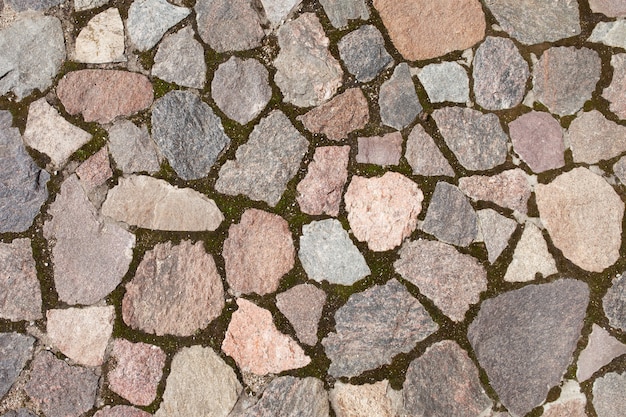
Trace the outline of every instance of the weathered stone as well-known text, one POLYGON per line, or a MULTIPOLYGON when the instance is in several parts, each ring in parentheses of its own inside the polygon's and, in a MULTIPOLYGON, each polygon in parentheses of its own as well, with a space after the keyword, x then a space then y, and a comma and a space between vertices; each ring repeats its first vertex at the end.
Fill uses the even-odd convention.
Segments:
MULTIPOLYGON (((37 415, 25 408, 21 408, 18 410, 11 410, 1 416, 3 417, 37 417, 37 415)), ((0 7, 0 12, 2 9, 2 7, 0 7)))
POLYGON ((626 54, 616 54, 611 57, 611 65, 613 68, 613 77, 609 86, 604 89, 602 95, 609 103, 609 109, 621 119, 626 119, 626 99, 623 98, 626 96, 626 54))
POLYGON ((261 0, 265 14, 268 20, 274 25, 279 25, 285 21, 297 7, 301 4, 302 0, 261 0))
POLYGON ((603 308, 611 326, 626 331, 626 274, 621 274, 616 277, 603 299, 603 308))
POLYGON ((587 400, 585 395, 580 392, 580 387, 576 381, 569 380, 564 383, 561 389, 561 393, 558 400, 547 404, 543 406, 544 411, 542 416, 547 417, 586 417, 587 415, 585 408, 587 400))
POLYGON ((11 113, 7 110, 0 110, 0 129, 3 129, 12 127, 13 117, 11 113))
POLYGON ((485 209, 477 212, 480 231, 487 250, 489 263, 494 263, 503 251, 508 247, 508 243, 511 236, 516 229, 517 225, 516 221, 508 218, 491 209, 485 209))
POLYGON ((447 160, 443 155, 431 136, 427 133, 421 125, 417 124, 410 133, 407 140, 405 155, 406 160, 412 168, 413 174, 427 176, 445 176, 452 177, 456 174, 447 160))
POLYGON ((85 161, 76 169, 76 173, 80 179, 83 186, 88 192, 93 189, 106 183, 107 180, 112 177, 113 173, 110 165, 107 148, 105 146, 85 161))
POLYGON ((124 53, 125 48, 124 27, 118 8, 110 8, 93 17, 81 31, 76 38, 74 60, 85 63, 97 64, 126 61, 124 53))
POLYGON ((155 142, 174 170, 182 179, 189 180, 205 177, 209 172, 220 154, 230 143, 230 138, 225 134, 221 121, 211 108, 195 94, 189 91, 180 91, 176 90, 168 93, 157 101, 153 107, 152 114, 152 131, 155 142))
MULTIPOLYGON (((340 57, 350 74, 354 75, 357 80, 361 82, 368 82, 373 80, 386 67, 393 62, 393 59, 386 50, 383 37, 379 30, 374 25, 365 25, 344 36, 338 43, 338 49, 340 57)), ((346 1, 334 1, 334 3, 347 3, 354 2, 351 0, 346 1)), ((362 2, 364 0, 356 0, 362 2)))
POLYGON ((147 108, 153 103, 153 90, 152 85, 147 77, 141 74, 124 71, 95 69, 86 69, 67 73, 59 82, 57 89, 57 94, 66 111, 72 115, 81 114, 86 122, 109 123, 119 116, 128 116, 147 108))
POLYGON ((478 218, 473 208, 467 199, 458 187, 445 182, 438 182, 432 196, 424 222, 421 228, 425 232, 435 236, 441 241, 459 246, 467 246, 474 241, 477 236, 478 230, 478 218))
POLYGON ((329 40, 326 36, 316 15, 312 13, 305 13, 296 19, 281 26, 278 31, 278 39, 280 51, 274 63, 277 72, 274 78, 284 97, 284 101, 300 107, 316 106, 330 99, 336 92, 342 82, 343 72, 340 65, 328 50, 329 40))
POLYGON ((613 171, 615 175, 619 180, 622 184, 626 184, 626 156, 625 156, 621 158, 613 165, 613 171))
POLYGON ((265 33, 261 25, 261 18, 255 7, 255 2, 251 0, 198 0, 195 5, 196 17, 199 35, 209 46, 217 52, 240 51, 252 49, 260 46, 265 33))
POLYGON ((483 302, 477 316, 469 326, 468 337, 481 366, 486 372, 492 388, 496 391, 500 400, 513 415, 524 415, 544 401, 549 390, 560 382, 570 362, 580 334, 589 298, 589 289, 585 283, 569 279, 562 279, 548 284, 531 285, 499 295, 483 302))
POLYGON ((163 395, 163 401, 154 417, 185 416, 206 416, 225 417, 232 409, 242 388, 235 373, 212 349, 199 346, 191 346, 180 350, 174 357, 171 366, 171 372, 167 379, 166 389, 163 395))
POLYGON ((593 405, 598 417, 618 417, 626 415, 626 402, 618 400, 617 399, 621 398, 626 390, 626 373, 619 374, 615 372, 611 372, 596 380, 593 385, 593 405))
POLYGON ((337 141, 347 138, 349 133, 364 128, 369 120, 369 109, 367 100, 360 88, 353 88, 347 90, 326 103, 297 118, 303 123, 305 128, 313 133, 320 133, 326 135, 329 139, 337 141))
POLYGON ((255 209, 248 209, 242 214, 240 224, 232 224, 229 229, 228 236, 224 243, 222 255, 225 263, 226 278, 232 291, 238 294, 243 293, 255 293, 261 295, 272 293, 276 291, 282 277, 292 269, 294 265, 295 249, 288 223, 280 216, 255 209))
POLYGON ((583 382, 591 378, 594 373, 617 357, 626 354, 626 345, 620 342, 612 336, 600 326, 593 324, 592 328, 592 332, 589 336, 588 343, 584 350, 580 354, 578 359, 576 377, 579 382, 583 382))
POLYGON ((598 22, 591 35, 588 39, 589 42, 601 43, 611 47, 626 48, 626 21, 622 20, 620 20, 613 22, 598 22))
POLYGON ((181 231, 213 231, 218 228, 224 218, 214 201, 202 194, 190 188, 179 189, 162 180, 146 176, 131 176, 127 178, 120 178, 119 184, 110 191, 102 207, 102 214, 127 224, 154 230, 181 231))
POLYGON ((461 178, 459 181, 459 188, 473 200, 490 201, 500 206, 514 210, 526 214, 528 209, 527 206, 532 190, 527 176, 522 169, 516 168, 517 169, 507 170, 492 176, 474 176, 461 178))
POLYGON ((151 71, 152 75, 157 77, 165 81, 183 86, 201 89, 205 86, 207 66, 204 57, 204 50, 201 44, 194 39, 194 32, 192 27, 188 26, 173 34, 167 35, 161 43, 154 57, 154 64, 151 71))
POLYGON ((415 183, 402 175, 394 172, 387 172, 382 177, 370 178, 354 176, 344 197, 348 220, 355 237, 360 241, 367 242, 369 249, 375 251, 383 251, 390 250, 400 245, 404 238, 408 237, 417 227, 417 217, 421 211, 423 198, 423 193, 415 183))
POLYGON ((26 320, 33 321, 42 318, 42 300, 41 291, 31 247, 31 241, 27 239, 16 239, 11 243, 0 243, 0 295, 0 318, 16 321, 26 320))
POLYGON ((591 164, 597 163, 603 160, 610 159, 626 151, 626 127, 618 124, 607 119, 597 110, 591 110, 580 115, 571 123, 566 135, 566 139, 570 145, 573 155, 574 162, 583 162, 591 164))
POLYGON ((610 17, 626 17, 626 0, 589 0, 589 4, 592 11, 596 13, 602 13, 610 17))
POLYGON ((41 11, 45 11, 64 2, 64 0, 5 0, 8 6, 15 11, 22 12, 28 10, 41 11))
POLYGON ((32 355, 32 350, 35 338, 17 333, 0 333, 0 356, 2 359, 0 362, 0 398, 4 397, 14 383, 25 366, 27 361, 31 359, 32 355))
POLYGON ((541 219, 549 233, 555 246, 562 251, 564 256, 580 267, 589 271, 599 272, 612 265, 617 261, 621 244, 622 222, 624 211, 624 204, 611 186, 601 177, 582 167, 562 174, 549 184, 540 184, 535 187, 536 199, 541 219))
POLYGON ((82 11, 99 7, 104 5, 108 3, 110 1, 108 0, 74 0, 73 2, 75 11, 82 11))
POLYGON ((413 122, 417 116, 423 109, 419 101, 413 82, 408 65, 405 63, 400 63, 395 69, 391 78, 383 83, 380 88, 379 98, 380 114, 383 124, 401 130, 413 122))
MULTIPOLYGON (((601 73, 601 61, 597 52, 588 48, 562 47, 552 47, 544 52, 539 60, 534 66, 533 74, 534 94, 536 99, 547 107, 551 112, 561 116, 574 114, 582 108, 585 102, 591 99, 601 73)), ((559 3, 565 3, 565 0, 560 0, 559 3)))
POLYGON ((312 160, 309 165, 307 173, 303 180, 296 186, 297 194, 296 199, 302 212, 313 215, 327 214, 334 217, 338 215, 343 191, 348 175, 347 168, 350 150, 350 146, 329 146, 327 147, 317 147, 312 160))
POLYGON ((176 6, 164 0, 134 0, 128 11, 128 18, 126 23, 129 39, 139 51, 146 51, 154 47, 168 30, 189 15, 190 9, 176 6))
POLYGON ((405 242, 399 252, 400 257, 394 264, 395 271, 419 288, 421 293, 432 300, 442 312, 453 320, 459 322, 463 320, 470 305, 478 303, 481 292, 487 290, 487 275, 485 270, 477 260, 469 255, 459 253, 454 247, 437 241, 417 240, 405 242))
POLYGON ((548 113, 532 111, 523 115, 510 123, 508 127, 514 150, 520 157, 534 172, 539 173, 564 166, 564 153, 563 130, 558 122, 548 113))
POLYGON ((218 192, 230 195, 244 194, 252 200, 263 201, 274 207, 279 201, 286 188, 287 184, 297 172, 308 147, 308 142, 295 128, 287 117, 279 110, 275 110, 261 120, 250 135, 248 141, 237 149, 234 160, 227 161, 220 170, 215 188, 218 192))
POLYGON ((363 0, 319 0, 332 25, 336 28, 346 27, 349 21, 358 19, 365 20, 369 20, 369 11, 365 1, 363 0))
POLYGON ((390 363, 395 356, 401 353, 406 353, 413 349, 417 343, 423 340, 438 329, 438 325, 433 321, 419 301, 408 292, 404 286, 394 278, 384 285, 376 285, 363 292, 354 294, 347 301, 335 314, 335 330, 322 340, 326 354, 331 361, 328 373, 335 377, 345 376, 350 377, 359 376, 363 371, 371 370, 390 363))
POLYGON ((98 411, 94 415, 94 417, 150 417, 153 416, 149 413, 133 407, 129 406, 121 405, 111 407, 107 407, 98 411))
POLYGON ((132 259, 132 250, 135 244, 135 236, 112 222, 105 221, 99 217, 94 206, 90 203, 77 177, 73 174, 62 184, 60 192, 48 211, 52 218, 45 223, 43 230, 44 236, 51 245, 55 287, 61 301, 71 304, 94 304, 115 289, 125 274, 132 259))
POLYGON ((324 291, 310 284, 300 284, 276 296, 276 305, 282 314, 287 318, 294 328, 297 337, 301 342, 311 346, 315 345, 318 340, 317 333, 318 325, 326 299, 326 295, 324 291))
POLYGON ((271 313, 240 297, 237 301, 238 309, 233 314, 222 345, 222 351, 233 358, 243 372, 250 372, 257 375, 276 374, 287 370, 300 368, 309 364, 311 360, 294 340, 278 331, 273 322, 271 313))
POLYGON ((272 92, 269 82, 269 75, 267 69, 258 61, 252 58, 244 60, 234 56, 219 66, 215 72, 211 87, 211 94, 218 107, 230 118, 241 124, 246 124, 256 118, 266 106, 271 98, 272 92))
POLYGON ((458 103, 465 103, 469 101, 469 79, 466 70, 459 64, 455 62, 440 62, 442 63, 431 64, 426 66, 419 71, 418 78, 425 90, 431 103, 453 102, 458 103))
POLYGON ((337 417, 395 417, 400 415, 401 407, 398 403, 387 380, 383 380, 371 384, 355 385, 347 384, 337 381, 329 394, 331 405, 337 417))
POLYGON ((540 229, 531 222, 527 222, 521 237, 515 249, 512 260, 508 267, 504 277, 504 281, 515 282, 522 282, 534 280, 536 275, 539 272, 544 278, 558 272, 555 261, 549 251, 546 243, 541 233, 540 229))
POLYGON ((358 152, 355 159, 359 163, 375 164, 384 166, 389 165, 398 165, 402 154, 402 146, 403 140, 402 135, 398 132, 393 132, 380 137, 358 137, 358 152))
POLYGON ((379 13, 393 43, 404 58, 410 61, 431 59, 447 54, 452 51, 468 49, 484 38, 486 24, 485 17, 480 2, 475 0, 446 0, 435 2, 427 0, 374 0, 373 4, 379 13), (421 22, 417 26, 414 22, 421 22))
POLYGON ((157 244, 154 248, 146 253, 138 267, 134 278, 126 286, 126 292, 122 301, 122 314, 124 322, 132 328, 160 336, 167 334, 178 336, 191 336, 197 331, 204 328, 214 319, 220 315, 225 304, 223 285, 212 256, 206 253, 202 241, 193 244, 186 240, 175 246, 169 242, 157 244))
POLYGON ((127 120, 120 120, 108 128, 109 144, 109 149, 117 167, 127 174, 138 172, 144 172, 153 173, 158 171, 160 167, 160 157, 156 145, 152 140, 145 125, 140 127, 127 120))

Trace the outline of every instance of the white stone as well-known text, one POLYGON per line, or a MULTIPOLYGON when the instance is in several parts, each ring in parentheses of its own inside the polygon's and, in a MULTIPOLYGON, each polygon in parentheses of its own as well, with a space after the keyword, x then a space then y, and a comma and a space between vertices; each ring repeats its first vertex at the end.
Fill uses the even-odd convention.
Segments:
POLYGON ((124 55, 125 41, 123 24, 118 8, 110 8, 93 17, 81 31, 77 37, 76 42, 74 59, 79 62, 96 64, 127 61, 124 55))

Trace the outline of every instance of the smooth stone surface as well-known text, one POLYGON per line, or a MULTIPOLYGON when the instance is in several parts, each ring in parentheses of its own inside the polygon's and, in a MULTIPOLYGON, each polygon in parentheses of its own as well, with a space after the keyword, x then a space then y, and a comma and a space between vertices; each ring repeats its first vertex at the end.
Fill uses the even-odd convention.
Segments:
POLYGON ((203 41, 217 52, 238 51, 248 50, 261 46, 261 42, 265 34, 261 25, 261 18, 255 7, 255 2, 251 0, 198 0, 195 5, 196 18, 199 34, 203 41))
POLYGON ((537 173, 559 168, 565 165, 564 154, 563 130, 558 121, 548 113, 542 112, 532 111, 510 122, 508 126, 511 139, 515 151, 525 163, 529 166, 531 170, 537 173))
POLYGON ((550 403, 545 404, 543 408, 544 410, 542 416, 547 417, 588 417, 585 408, 587 401, 586 396, 580 392, 580 386, 576 381, 568 380, 562 384, 561 393, 558 399, 550 403))
POLYGON ((130 406, 122 405, 111 407, 106 407, 100 410, 94 414, 94 417, 151 417, 151 414, 142 410, 130 406))
POLYGON ((564 256, 578 266, 588 271, 599 272, 612 265, 618 260, 621 243, 622 223, 624 212, 624 204, 613 188, 601 177, 581 167, 562 174, 549 184, 538 184, 535 188, 536 200, 541 219, 549 233, 555 246, 562 251, 564 256))
POLYGON ((138 127, 133 122, 126 120, 121 120, 116 122, 107 129, 109 140, 109 149, 118 169, 122 170, 123 173, 128 174, 141 172, 154 173, 160 169, 160 162, 161 158, 159 154, 155 143, 151 138, 145 125, 138 127))
POLYGON ((528 177, 523 170, 516 168, 511 170, 507 170, 492 176, 472 176, 459 179, 459 188, 474 201, 490 201, 502 207, 511 209, 526 214, 528 209, 528 201, 531 195, 532 189, 528 177))
POLYGON ((265 14, 268 20, 274 25, 279 25, 285 21, 299 6, 303 0, 261 0, 265 14))
POLYGON ((517 222, 502 215, 491 209, 477 210, 479 229, 486 247, 488 255, 488 261, 493 264, 508 246, 510 238, 517 227, 517 222))
POLYGON ((405 63, 401 63, 395 68, 392 76, 380 86, 380 90, 378 103, 380 108, 380 116, 383 124, 394 128, 398 130, 401 130, 413 122, 417 116, 423 109, 419 101, 413 82, 408 65, 405 63))
POLYGON ((392 165, 398 165, 402 154, 402 147, 403 139, 400 132, 394 132, 378 137, 358 137, 358 152, 356 156, 357 163, 374 164, 383 166, 392 165))
POLYGON ((602 95, 609 103, 609 109, 621 119, 626 119, 626 92, 626 54, 616 54, 611 57, 611 65, 613 68, 613 77, 609 86, 603 90, 602 95))
POLYGON ((394 269, 405 279, 417 286, 422 294, 431 299, 441 312, 457 322, 462 321, 470 305, 478 303, 480 294, 487 290, 487 273, 480 263, 472 256, 460 253, 452 246, 438 241, 418 240, 405 242, 399 252, 400 258, 394 262, 394 269))
POLYGON ((395 417, 401 414, 401 406, 395 397, 394 393, 387 380, 383 380, 370 384, 356 385, 348 384, 337 381, 329 393, 330 402, 337 417, 395 417))
POLYGON ((589 0, 589 4, 592 11, 596 13, 602 13, 610 17, 626 17, 626 0, 589 0))
POLYGON ((543 278, 547 277, 558 272, 555 261, 549 251, 540 229, 531 222, 527 222, 521 237, 515 248, 512 260, 504 276, 504 280, 510 282, 522 282, 534 280, 537 273, 541 274, 543 278))
POLYGON ((589 289, 584 282, 568 279, 561 279, 548 284, 532 285, 501 294, 482 303, 479 313, 469 327, 468 338, 481 366, 486 372, 492 387, 498 395, 500 400, 513 415, 524 415, 544 401, 550 388, 559 384, 570 362, 580 334, 589 298, 589 289))
POLYGON ((81 31, 76 38, 74 56, 74 60, 85 63, 97 64, 127 61, 124 54, 125 46, 124 27, 118 8, 110 8, 93 17, 81 31))
POLYGON ((618 156, 626 151, 626 126, 619 125, 616 123, 607 119, 598 110, 591 110, 580 115, 571 123, 565 137, 571 148, 574 162, 581 162, 592 164, 618 156))
POLYGON ((420 82, 423 86, 431 103, 441 103, 445 102, 466 103, 469 99, 469 79, 466 70, 459 64, 455 62, 443 62, 428 65, 421 69, 417 75, 420 82))
POLYGON ((609 324, 613 327, 626 331, 626 274, 621 274, 614 279, 611 286, 603 298, 602 303, 605 314, 609 321, 609 324))
MULTIPOLYGON (((386 67, 393 62, 393 59, 386 50, 383 37, 379 30, 374 25, 364 25, 344 36, 338 43, 338 49, 340 57, 349 73, 355 76, 356 79, 361 82, 368 82, 373 80, 386 67)), ((328 2, 331 3, 349 3, 354 1, 352 0, 344 1, 338 0, 328 2)), ((363 0, 357 0, 357 2, 363 2, 363 0)))
POLYGON ((417 343, 423 340, 438 329, 438 325, 433 321, 419 301, 409 293, 405 287, 394 278, 384 285, 375 285, 362 292, 351 295, 346 303, 335 314, 335 330, 322 340, 325 352, 331 363, 328 372, 333 377, 352 377, 390 363, 395 356, 401 353, 406 353, 413 349, 417 343))
POLYGON ((37 272, 30 239, 21 238, 14 240, 10 243, 0 243, 0 295, 0 318, 15 321, 33 321, 42 318, 42 298, 39 280, 37 278, 37 272))
POLYGON ((619 356, 626 354, 626 345, 620 342, 612 336, 600 326, 593 324, 592 328, 592 332, 589 336, 588 343, 584 350, 580 353, 577 364, 576 378, 579 382, 583 382, 591 378, 593 374, 619 356))
POLYGON ((181 86, 201 89, 205 86, 207 68, 204 56, 204 50, 200 42, 194 39, 194 32, 192 27, 185 27, 177 32, 166 36, 160 44, 158 49, 154 57, 154 64, 151 71, 152 75, 170 83, 174 83, 181 86))
POLYGON ((80 165, 76 170, 76 173, 80 180, 81 184, 88 193, 100 186, 106 183, 107 180, 113 176, 113 172, 111 168, 107 148, 104 146, 80 165))
POLYGON ((0 333, 0 356, 2 359, 0 362, 0 398, 2 398, 10 389, 24 368, 27 362, 31 359, 33 346, 35 339, 32 337, 17 333, 0 333))
POLYGON ((321 4, 332 25, 336 28, 341 28, 346 26, 349 21, 358 19, 363 20, 368 20, 370 16, 368 8, 365 0, 320 0, 320 4, 321 4))
POLYGON ((418 124, 413 129, 408 137, 406 146, 405 157, 407 161, 413 170, 413 174, 425 176, 443 176, 454 177, 455 173, 450 164, 441 152, 430 135, 426 132, 422 126, 418 124))
POLYGON ((133 45, 140 51, 146 51, 152 49, 161 39, 168 30, 189 15, 191 9, 176 6, 164 0, 134 0, 128 11, 128 18, 126 22, 126 26, 129 38, 133 45))
POLYGON ((324 291, 311 284, 300 284, 276 296, 276 305, 282 314, 287 318, 294 328, 297 337, 299 341, 310 346, 314 346, 318 340, 317 334, 318 324, 321 318, 324 305, 327 297, 324 291))
POLYGON ((615 400, 621 398, 626 390, 626 373, 621 373, 611 372, 596 380, 593 385, 593 405, 598 417, 619 417, 626 414, 626 402, 615 400))
POLYGON ((622 20, 620 20, 613 22, 598 22, 592 33, 588 39, 589 42, 601 43, 611 47, 626 48, 626 21, 622 20))

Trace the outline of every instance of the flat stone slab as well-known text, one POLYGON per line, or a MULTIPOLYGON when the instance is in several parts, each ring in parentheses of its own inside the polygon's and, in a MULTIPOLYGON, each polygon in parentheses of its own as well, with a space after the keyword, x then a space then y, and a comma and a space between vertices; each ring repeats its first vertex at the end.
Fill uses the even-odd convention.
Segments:
POLYGON ((127 174, 142 172, 153 173, 158 171, 160 167, 161 159, 155 143, 150 136, 145 125, 137 126, 132 122, 127 120, 120 120, 107 129, 109 138, 109 150, 118 169, 127 174))
POLYGON ((609 324, 613 327, 626 331, 626 275, 622 273, 613 280, 612 285, 604 296, 602 301, 605 314, 609 320, 609 324))
POLYGON ((584 350, 580 353, 577 364, 576 379, 581 382, 588 380, 597 371, 617 357, 626 354, 626 345, 620 342, 609 334, 606 330, 596 324, 592 324, 592 332, 589 336, 588 343, 584 350))
POLYGON ((32 357, 32 351, 35 338, 17 333, 0 333, 0 353, 2 360, 0 363, 0 398, 2 398, 10 389, 24 368, 26 364, 32 357))
POLYGON ((379 95, 380 116, 383 124, 394 128, 398 130, 401 130, 411 124, 423 109, 416 92, 411 75, 409 67, 406 63, 401 63, 395 68, 392 76, 381 85, 379 95))
POLYGON ((590 164, 594 164, 604 160, 611 159, 625 152, 626 152, 626 127, 609 120, 596 110, 593 110, 579 115, 570 125, 565 137, 571 148, 574 162, 582 162, 590 164))
POLYGON ((25 238, 14 239, 11 243, 0 243, 0 293, 4 295, 0 300, 0 318, 16 321, 33 321, 42 318, 42 297, 30 240, 25 238))
POLYGON ((598 417, 616 417, 623 416, 626 412, 626 404, 622 401, 616 401, 616 399, 621 397, 626 389, 626 373, 621 373, 611 372, 596 380, 593 385, 593 405, 598 417))
MULTIPOLYGON (((14 10, 14 11, 21 12, 28 10, 41 11, 45 11, 60 4, 64 0, 5 0, 6 4, 14 10)), ((0 10, 2 9, 0 6, 0 10)))
POLYGON ((346 26, 352 20, 368 20, 370 15, 367 4, 366 4, 365 0, 319 0, 332 25, 336 28, 341 28, 346 26))
POLYGON ((166 36, 160 44, 158 49, 154 57, 154 64, 151 70, 151 74, 167 82, 174 83, 179 85, 194 88, 201 89, 205 86, 207 68, 204 56, 204 50, 200 42, 194 39, 194 32, 192 27, 185 27, 177 32, 166 36))
POLYGON ((592 11, 596 13, 602 13, 610 17, 626 17, 626 1, 622 0, 589 0, 589 4, 592 11))
POLYGON ((85 63, 96 64, 119 62, 123 62, 127 60, 124 54, 125 48, 124 26, 118 8, 110 8, 93 17, 79 33, 76 39, 74 55, 74 60, 85 63))
POLYGON ((361 163, 374 164, 383 166, 394 165, 399 165, 402 154, 402 149, 403 139, 400 132, 394 132, 378 137, 358 137, 358 152, 356 156, 357 163, 361 163))
POLYGON ((129 38, 133 45, 140 51, 146 51, 152 49, 161 39, 166 32, 186 17, 190 13, 190 9, 173 5, 165 0, 134 0, 128 11, 128 17, 126 25, 129 38))
POLYGON ((318 324, 321 318, 324 305, 327 297, 324 291, 311 284, 300 284, 276 296, 276 305, 282 314, 287 318, 294 328, 298 340, 303 343, 312 346, 316 344, 318 340, 317 334, 318 324))
POLYGON ((301 4, 302 0, 261 0, 265 14, 268 20, 274 25, 279 25, 285 21, 298 7, 301 4))
POLYGON ((337 417, 367 417, 371 416, 384 417, 393 417, 401 414, 401 406, 397 398, 398 396, 389 385, 387 379, 370 384, 356 385, 348 384, 337 381, 329 393, 330 402, 337 417))
POLYGON ((504 281, 515 282, 522 282, 534 280, 536 275, 539 272, 544 278, 549 276, 558 272, 555 261, 549 251, 540 229, 531 222, 527 222, 521 237, 515 248, 512 260, 508 267, 504 277, 504 281))
POLYGON ((80 165, 76 170, 76 173, 79 178, 81 183, 87 192, 88 194, 95 189, 105 184, 107 180, 113 176, 113 172, 111 168, 107 147, 104 146, 80 165))
POLYGON ((609 86, 603 90, 602 95, 609 103, 609 109, 621 119, 626 119, 626 99, 623 98, 626 94, 626 54, 616 54, 611 57, 611 65, 613 68, 613 77, 609 86))
POLYGON ((469 102, 469 78, 465 69, 459 63, 446 61, 439 63, 427 65, 419 71, 417 76, 420 82, 424 87, 431 103, 441 103, 445 102, 464 103, 469 102))
POLYGON ((619 20, 614 22, 598 22, 592 33, 588 39, 589 42, 601 43, 611 47, 626 48, 626 22, 619 20))
POLYGON ((77 11, 82 11, 91 9, 99 7, 104 5, 108 3, 110 1, 108 0, 74 0, 74 9, 77 11))
MULTIPOLYGON (((379 30, 374 25, 364 25, 344 36, 338 43, 338 49, 340 57, 349 73, 353 75, 359 82, 369 82, 376 78, 384 68, 393 63, 393 59, 386 50, 383 37, 379 30)), ((352 0, 335 0, 326 2, 327 3, 343 4, 352 3, 356 3, 352 0)), ((357 3, 364 3, 363 0, 356 0, 357 3)))
POLYGON ((565 166, 564 151, 563 130, 558 121, 548 113, 543 112, 531 111, 510 122, 508 126, 510 135, 514 150, 529 167, 533 171, 537 173, 559 168, 565 166))
POLYGON ((523 170, 516 168, 517 169, 507 170, 492 176, 472 176, 459 179, 459 189, 474 201, 490 201, 502 207, 517 211, 526 215, 528 208, 528 201, 531 195, 532 189, 528 177, 523 170))
POLYGON ((431 136, 427 133, 421 125, 417 124, 409 134, 406 145, 405 158, 413 170, 413 174, 425 176, 444 176, 453 177, 455 174, 447 159, 443 155, 431 136))
POLYGON ((142 410, 138 409, 134 407, 123 405, 119 405, 112 407, 106 407, 100 410, 94 414, 94 417, 149 417, 152 415, 142 410))
POLYGON ((517 227, 517 222, 500 214, 494 210, 490 209, 477 210, 477 213, 480 233, 487 249, 488 257, 488 261, 493 264, 497 260, 504 250, 508 247, 510 238, 517 227))
POLYGON ((562 384, 561 393, 557 400, 546 404, 543 407, 544 410, 542 416, 549 417, 560 417, 564 416, 573 417, 586 417, 587 415, 586 410, 585 412, 587 401, 586 396, 580 392, 580 386, 576 381, 568 380, 562 384))

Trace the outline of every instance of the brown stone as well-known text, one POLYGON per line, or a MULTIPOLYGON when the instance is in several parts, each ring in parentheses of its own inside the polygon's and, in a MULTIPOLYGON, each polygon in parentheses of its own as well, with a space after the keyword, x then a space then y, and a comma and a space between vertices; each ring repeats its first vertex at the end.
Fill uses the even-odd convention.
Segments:
POLYGON ((77 174, 85 188, 89 190, 93 189, 105 183, 113 174, 109 160, 108 151, 106 147, 103 147, 79 166, 76 171, 77 174))
POLYGON ((557 120, 548 113, 532 111, 509 123, 509 131, 513 146, 515 151, 520 157, 534 172, 539 173, 545 171, 562 167, 565 163, 564 156, 563 130, 557 120))
POLYGON ((626 54, 616 54, 611 57, 611 65, 613 68, 613 78, 609 86, 604 89, 602 95, 610 104, 609 109, 621 119, 626 119, 626 92, 626 54))
POLYGON ((36 320, 42 318, 42 300, 41 291, 31 247, 31 241, 27 239, 15 239, 11 244, 0 243, 0 295, 0 318, 16 321, 25 320, 36 320))
POLYGON ((626 0, 589 0, 589 4, 592 11, 596 13, 602 13, 610 17, 626 17, 626 0))
POLYGON ((397 417, 400 412, 400 407, 396 397, 387 380, 383 380, 372 384, 355 385, 347 384, 337 381, 331 390, 329 396, 332 407, 337 417, 397 417))
POLYGON ((300 284, 276 296, 276 305, 283 315, 287 318, 294 328, 296 335, 301 342, 312 346, 316 344, 318 340, 317 333, 318 325, 326 299, 326 295, 324 291, 310 284, 300 284))
POLYGON ((402 154, 402 144, 403 140, 400 132, 393 132, 380 137, 358 137, 358 153, 355 160, 359 163, 375 164, 383 166, 390 165, 398 165, 402 154))
POLYGON ((592 164, 605 160, 611 159, 621 154, 626 151, 626 127, 609 120, 596 110, 593 110, 578 116, 570 125, 566 137, 572 150, 573 158, 574 162, 581 162, 592 164))
POLYGON ((526 174, 520 169, 513 169, 491 176, 472 176, 459 179, 459 188, 473 200, 491 201, 503 207, 518 211, 522 213, 527 213, 527 203, 532 191, 526 174))
POLYGON ((94 417, 151 417, 152 415, 144 411, 130 406, 122 405, 111 407, 107 407, 100 410, 94 414, 94 417))

